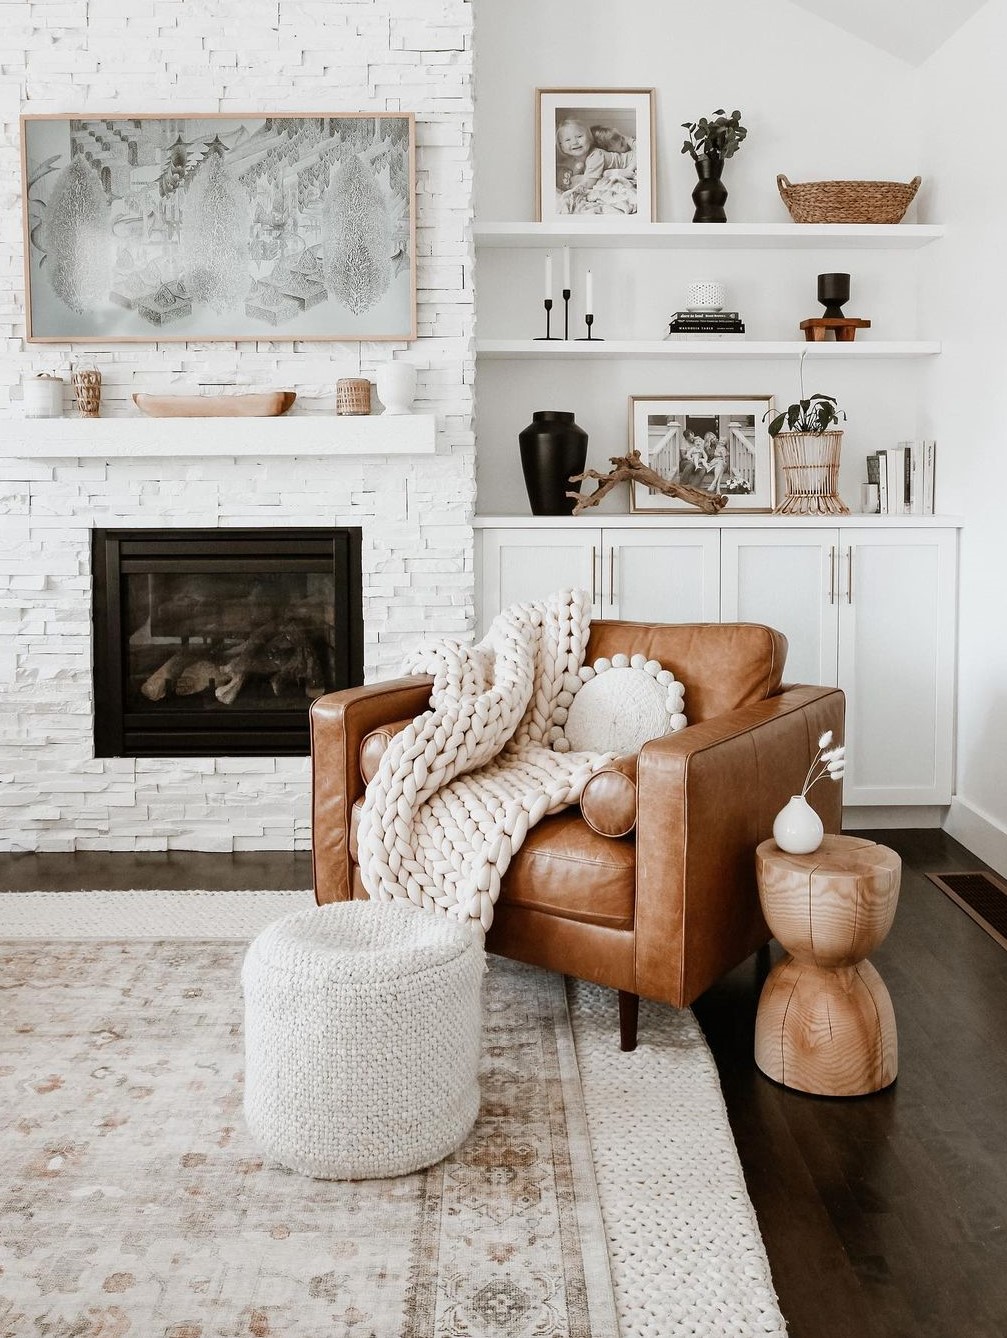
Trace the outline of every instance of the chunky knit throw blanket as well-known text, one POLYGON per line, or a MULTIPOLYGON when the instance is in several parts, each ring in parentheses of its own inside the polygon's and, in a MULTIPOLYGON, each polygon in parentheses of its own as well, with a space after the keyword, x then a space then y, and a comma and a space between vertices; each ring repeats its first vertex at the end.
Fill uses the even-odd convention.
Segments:
POLYGON ((434 675, 431 707, 392 739, 366 792, 358 832, 359 867, 365 889, 373 899, 405 898, 423 908, 438 909, 489 929, 503 874, 532 826, 548 815, 578 800, 589 776, 613 755, 570 751, 562 730, 583 663, 590 621, 590 601, 583 591, 561 591, 544 602, 514 605, 495 618, 484 641, 470 648, 448 640, 422 646, 407 659, 405 671, 434 675))

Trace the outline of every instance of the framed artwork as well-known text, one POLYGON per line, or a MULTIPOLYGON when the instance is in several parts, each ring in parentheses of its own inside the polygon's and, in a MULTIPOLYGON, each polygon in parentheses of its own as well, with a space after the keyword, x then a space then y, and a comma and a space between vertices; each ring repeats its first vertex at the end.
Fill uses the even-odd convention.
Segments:
MULTIPOLYGON (((728 498, 728 511, 769 512, 775 504, 775 477, 772 442, 767 428, 773 405, 772 396, 669 396, 661 397, 630 397, 630 427, 631 449, 639 451, 644 463, 665 479, 728 498)), ((631 511, 641 513, 692 511, 688 503, 666 496, 639 483, 632 484, 631 511)))
POLYGON ((395 112, 324 115, 22 116, 22 169, 28 338, 33 341, 404 340, 415 338, 415 128, 412 114, 395 112))
POLYGON ((554 222, 575 217, 617 216, 638 218, 645 223, 655 219, 655 178, 654 89, 538 89, 537 94, 537 183, 536 200, 538 221, 554 222))

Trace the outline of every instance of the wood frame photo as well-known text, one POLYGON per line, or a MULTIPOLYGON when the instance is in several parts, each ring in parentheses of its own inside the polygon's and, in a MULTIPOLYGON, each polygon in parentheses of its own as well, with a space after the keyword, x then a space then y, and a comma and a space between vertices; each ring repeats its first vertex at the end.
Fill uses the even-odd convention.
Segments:
POLYGON ((281 340, 404 341, 416 338, 416 243, 415 116, 406 112, 357 112, 326 114, 229 112, 185 115, 59 114, 21 116, 21 146, 27 336, 29 342, 151 342, 281 340))
MULTIPOLYGON (((776 495, 773 444, 768 429, 773 407, 772 395, 726 396, 631 396, 629 403, 630 449, 639 451, 643 462, 667 480, 727 498, 726 512, 764 513, 773 511, 776 495)), ((630 493, 632 513, 667 514, 693 510, 689 503, 677 501, 635 482, 630 493)))
POLYGON ((536 90, 536 220, 549 223, 594 219, 600 216, 637 219, 643 223, 656 221, 656 172, 655 89, 540 88, 536 90))

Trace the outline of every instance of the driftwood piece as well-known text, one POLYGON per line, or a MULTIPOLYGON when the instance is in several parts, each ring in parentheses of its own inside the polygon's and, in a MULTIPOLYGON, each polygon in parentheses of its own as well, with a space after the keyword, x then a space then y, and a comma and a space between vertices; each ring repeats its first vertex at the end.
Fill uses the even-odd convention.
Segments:
POLYGON ((570 483, 586 480, 598 480, 598 486, 593 493, 569 492, 565 496, 577 500, 572 514, 580 514, 583 510, 596 505, 621 481, 636 482, 669 496, 677 498, 709 514, 715 514, 727 505, 727 497, 722 494, 713 494, 689 486, 668 481, 644 464, 639 451, 633 451, 627 456, 609 458, 613 468, 607 475, 594 470, 570 476, 570 483))
POLYGON ((175 694, 179 696, 186 696, 195 695, 205 690, 210 684, 221 672, 220 665, 207 659, 197 659, 188 665, 178 676, 175 686, 175 694))

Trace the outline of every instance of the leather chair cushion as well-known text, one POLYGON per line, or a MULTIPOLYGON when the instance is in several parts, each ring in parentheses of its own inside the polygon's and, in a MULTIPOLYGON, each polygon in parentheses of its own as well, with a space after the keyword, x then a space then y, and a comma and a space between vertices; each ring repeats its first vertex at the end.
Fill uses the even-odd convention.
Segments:
MULTIPOLYGON (((635 844, 631 841, 615 841, 592 830, 574 807, 546 818, 531 829, 503 879, 500 902, 520 906, 562 918, 609 928, 630 930, 633 926, 635 897, 635 844)), ((362 800, 358 800, 351 812, 349 841, 351 857, 357 859, 357 834, 362 800)))
POLYGON ((617 838, 630 834, 636 826, 637 810, 637 754, 617 759, 591 776, 581 794, 580 807, 582 816, 592 830, 604 837, 617 838))
POLYGON ((413 722, 411 718, 394 722, 371 731, 362 739, 359 751, 359 763, 360 771, 365 783, 369 782, 377 772, 382 757, 392 738, 413 722))

